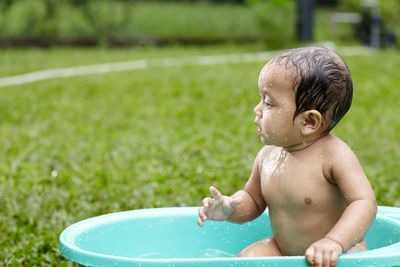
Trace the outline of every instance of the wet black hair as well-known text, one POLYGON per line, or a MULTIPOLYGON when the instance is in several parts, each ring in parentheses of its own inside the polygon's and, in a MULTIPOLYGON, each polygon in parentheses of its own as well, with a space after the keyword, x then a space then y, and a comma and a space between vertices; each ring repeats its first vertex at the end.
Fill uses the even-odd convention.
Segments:
POLYGON ((294 82, 296 109, 294 118, 302 112, 313 109, 318 110, 325 118, 330 119, 329 131, 335 126, 348 111, 352 103, 353 85, 351 75, 347 65, 339 55, 329 49, 321 47, 303 47, 289 50, 274 58, 271 63, 284 64, 286 69, 293 70, 294 82))

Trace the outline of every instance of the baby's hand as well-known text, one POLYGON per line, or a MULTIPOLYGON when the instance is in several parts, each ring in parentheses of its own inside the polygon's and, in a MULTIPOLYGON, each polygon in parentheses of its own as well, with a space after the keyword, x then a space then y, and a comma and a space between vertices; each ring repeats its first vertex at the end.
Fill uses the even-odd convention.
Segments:
POLYGON ((315 242, 307 249, 305 254, 307 262, 311 266, 320 267, 324 266, 325 267, 332 266, 332 267, 336 266, 338 259, 339 255, 342 253, 342 249, 341 245, 332 240, 327 238, 323 238, 315 242))
POLYGON ((210 191, 213 197, 214 198, 205 198, 202 202, 203 206, 198 210, 199 217, 197 222, 200 227, 202 227, 207 219, 221 221, 228 219, 231 214, 233 213, 234 209, 242 200, 241 198, 234 198, 222 195, 215 187, 211 186, 210 191))

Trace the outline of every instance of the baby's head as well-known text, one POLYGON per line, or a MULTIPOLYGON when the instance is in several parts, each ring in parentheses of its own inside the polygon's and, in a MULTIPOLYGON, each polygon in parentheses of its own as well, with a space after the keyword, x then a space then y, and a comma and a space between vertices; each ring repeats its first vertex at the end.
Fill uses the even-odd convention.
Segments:
POLYGON ((346 114, 350 107, 352 102, 353 86, 350 72, 344 60, 336 53, 326 48, 318 47, 306 47, 289 50, 272 59, 269 63, 280 65, 292 72, 293 84, 293 89, 295 93, 295 97, 296 109, 294 117, 307 110, 318 110, 329 124, 328 130, 331 130, 341 119, 346 114))
POLYGON ((255 107, 256 119, 256 124, 260 126, 259 131, 262 137, 269 135, 269 139, 273 140, 284 139, 293 139, 292 132, 299 132, 303 135, 307 135, 313 131, 328 132, 336 125, 349 109, 351 105, 353 87, 350 72, 346 64, 341 57, 329 49, 318 47, 305 47, 286 51, 274 58, 265 65, 260 73, 259 86, 262 98, 260 103, 255 107), (289 123, 298 128, 290 129, 289 123), (303 129, 306 125, 308 129, 303 129))

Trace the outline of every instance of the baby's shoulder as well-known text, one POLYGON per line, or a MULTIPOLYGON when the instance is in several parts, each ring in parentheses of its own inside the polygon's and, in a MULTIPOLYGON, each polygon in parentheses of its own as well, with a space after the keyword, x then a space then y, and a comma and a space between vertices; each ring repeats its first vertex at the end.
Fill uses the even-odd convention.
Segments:
POLYGON ((269 145, 265 145, 263 148, 262 147, 258 153, 257 157, 264 157, 274 151, 280 150, 281 148, 275 146, 269 145))
POLYGON ((274 146, 268 145, 266 145, 262 148, 261 148, 257 155, 256 160, 257 164, 258 164, 261 166, 263 164, 264 160, 268 159, 270 160, 278 156, 279 151, 283 150, 282 149, 282 148, 274 146))
POLYGON ((321 164, 324 176, 327 180, 334 184, 338 183, 337 182, 333 173, 333 171, 339 167, 340 168, 347 165, 345 163, 350 161, 352 162, 356 158, 354 153, 346 143, 339 138, 333 135, 327 135, 322 141, 319 146, 317 155, 320 155, 319 159, 322 159, 321 164))
POLYGON ((329 134, 329 135, 325 136, 320 144, 318 149, 319 149, 322 154, 324 154, 325 158, 331 160, 335 158, 342 158, 347 156, 348 155, 352 155, 354 154, 350 147, 342 140, 339 138, 333 135, 329 134))

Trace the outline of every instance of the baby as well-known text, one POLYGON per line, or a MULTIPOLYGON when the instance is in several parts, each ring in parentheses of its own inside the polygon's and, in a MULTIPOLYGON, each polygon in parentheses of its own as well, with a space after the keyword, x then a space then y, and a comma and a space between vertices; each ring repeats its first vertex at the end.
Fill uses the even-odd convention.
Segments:
POLYGON ((312 266, 336 266, 339 254, 368 250, 364 237, 376 215, 377 209, 375 195, 365 174, 356 156, 346 144, 329 133, 349 109, 352 101, 352 80, 348 67, 341 57, 326 48, 314 47, 306 47, 287 51, 271 60, 262 68, 258 83, 261 100, 254 109, 257 131, 265 145, 259 152, 254 162, 251 175, 244 188, 231 196, 224 196, 214 187, 209 187, 213 198, 205 198, 199 211, 198 225, 202 226, 206 220, 226 220, 237 223, 243 223, 257 218, 268 207, 273 234, 243 249, 237 256, 242 257, 278 256, 291 255, 305 255, 308 263, 312 266))

